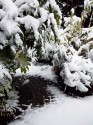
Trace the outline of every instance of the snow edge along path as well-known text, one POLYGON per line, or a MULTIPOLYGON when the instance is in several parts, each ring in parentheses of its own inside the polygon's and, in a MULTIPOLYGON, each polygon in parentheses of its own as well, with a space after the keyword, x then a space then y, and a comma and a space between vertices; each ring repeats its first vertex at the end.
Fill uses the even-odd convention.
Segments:
POLYGON ((59 90, 54 87, 49 87, 50 91, 52 91, 55 95, 55 101, 47 105, 45 103, 45 106, 41 108, 39 108, 28 110, 24 116, 22 116, 22 119, 11 123, 8 125, 93 125, 93 96, 88 97, 81 99, 83 98, 78 98, 78 99, 70 97, 68 97, 64 94, 59 91, 59 90))

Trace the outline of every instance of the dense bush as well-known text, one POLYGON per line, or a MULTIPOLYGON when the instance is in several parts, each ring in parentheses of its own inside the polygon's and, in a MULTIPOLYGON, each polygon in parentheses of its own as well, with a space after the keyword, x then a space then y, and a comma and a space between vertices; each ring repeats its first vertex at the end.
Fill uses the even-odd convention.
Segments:
MULTIPOLYGON (((64 83, 68 86, 72 87, 76 87, 76 89, 82 92, 87 92, 91 86, 93 81, 93 65, 90 60, 91 58, 92 61, 93 57, 92 55, 93 49, 92 33, 93 28, 92 27, 86 28, 84 28, 84 23, 88 15, 91 11, 92 7, 92 1, 86 0, 84 2, 84 9, 82 12, 81 17, 78 17, 75 15, 75 11, 72 7, 71 11, 71 15, 67 17, 64 17, 64 27, 65 27, 61 33, 62 33, 62 37, 60 39, 61 42, 60 43, 59 51, 54 55, 54 69, 56 73, 59 73, 55 70, 60 69, 62 70, 58 70, 60 75, 64 81, 64 83), (90 57, 90 59, 88 58, 90 57)), ((91 19, 92 21, 92 16, 91 19)))

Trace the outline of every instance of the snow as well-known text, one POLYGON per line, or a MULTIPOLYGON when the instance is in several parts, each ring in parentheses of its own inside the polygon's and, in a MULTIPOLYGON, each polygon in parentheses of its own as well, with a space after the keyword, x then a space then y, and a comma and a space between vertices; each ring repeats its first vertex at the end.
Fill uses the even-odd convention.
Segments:
POLYGON ((27 30, 33 28, 35 35, 35 37, 38 41, 39 35, 38 29, 40 25, 40 21, 37 19, 36 19, 33 17, 29 15, 28 15, 22 18, 17 17, 16 20, 18 23, 26 25, 25 26, 25 27, 27 30))
MULTIPOLYGON (((57 12, 60 17, 60 18, 61 19, 63 19, 62 18, 62 14, 61 11, 59 7, 56 3, 55 0, 49 0, 51 6, 56 12, 57 10, 57 12)), ((61 23, 61 21, 60 19, 60 25, 61 23)))
MULTIPOLYGON (((68 47, 61 45, 58 52, 54 55, 53 64, 55 68, 57 66, 63 69, 61 70, 60 75, 64 81, 65 84, 71 87, 76 87, 76 89, 82 92, 87 92, 92 82, 93 78, 93 65, 89 58, 85 59, 84 57, 78 55, 78 52, 72 47, 66 46, 68 47)), ((89 52, 91 52, 90 56, 91 55, 90 59, 91 58, 92 59, 92 50, 89 52)))
POLYGON ((0 27, 4 32, 6 36, 11 36, 9 35, 16 34, 17 32, 21 32, 19 28, 17 23, 13 20, 10 20, 6 15, 0 22, 0 27))
POLYGON ((40 20, 41 22, 45 22, 47 20, 48 16, 48 11, 43 8, 39 8, 39 12, 41 17, 40 20))
POLYGON ((85 86, 89 86, 89 88, 92 80, 91 74, 93 74, 93 65, 90 61, 90 59, 83 59, 82 57, 78 56, 75 54, 75 56, 74 54, 72 58, 71 56, 71 61, 65 62, 63 65, 64 68, 63 69, 60 74, 63 79, 64 77, 64 80, 65 84, 71 87, 75 87, 76 85, 76 87, 79 91, 84 92, 88 91, 88 88, 85 86), (87 75, 86 73, 87 71, 87 75), (84 85, 83 83, 84 81, 84 85))
POLYGON ((26 0, 16 0, 15 2, 16 6, 20 7, 20 6, 26 2, 26 0))
POLYGON ((38 0, 26 0, 27 4, 34 8, 35 8, 39 7, 39 3, 38 0))
POLYGON ((54 17, 54 14, 52 12, 49 16, 49 18, 54 27, 54 29, 55 33, 58 38, 60 37, 60 33, 58 28, 57 25, 56 21, 54 17))
POLYGON ((9 18, 11 19, 12 17, 12 19, 18 16, 18 9, 16 5, 10 0, 5 1, 7 0, 0 0, 1 5, 3 5, 3 10, 7 12, 9 18))
MULTIPOLYGON (((12 52, 16 55, 16 51, 19 51, 19 47, 22 51, 22 46, 25 39, 22 41, 21 35, 18 33, 22 33, 23 27, 20 27, 22 23, 26 31, 29 31, 33 29, 34 35, 37 43, 40 37, 42 44, 42 52, 45 59, 53 58, 54 60, 53 64, 61 69, 60 75, 64 80, 65 84, 71 87, 77 87, 75 88, 82 92, 87 92, 93 80, 93 49, 91 49, 92 41, 86 42, 92 37, 93 33, 93 27, 83 29, 82 22, 84 14, 81 18, 74 15, 74 8, 71 9, 72 15, 64 18, 64 23, 65 29, 60 29, 61 20, 62 18, 62 14, 59 7, 54 0, 48 0, 44 6, 39 5, 40 1, 38 0, 0 0, 0 4, 2 8, 0 12, 0 49, 3 49, 8 43, 11 47, 12 52), (61 45, 57 46, 52 43, 52 37, 55 42, 54 33, 60 40, 61 45), (80 56, 81 52, 84 48, 87 52, 86 59, 84 56, 80 56), (54 18, 57 13, 59 20, 59 27, 58 24, 57 19, 54 18), (52 9, 52 12, 49 12, 49 5, 52 9), (46 40, 47 33, 50 38, 46 40), (72 45, 73 41, 76 46, 72 45), (50 32, 46 31, 50 28, 50 32), (52 57, 55 53, 54 58, 52 57), (46 25, 46 21, 47 23, 49 25, 46 25), (84 38, 81 36, 84 35, 84 38), (85 35, 82 33, 86 33, 85 35), (85 44, 82 43, 85 42, 85 44)), ((66 96, 54 88, 47 88, 55 94, 55 98, 54 101, 47 105, 41 108, 33 109, 27 111, 22 120, 17 121, 17 123, 13 121, 13 124, 31 125, 93 125, 93 113, 92 115, 93 110, 92 106, 93 100, 93 96, 87 98, 81 99, 77 99, 66 96)), ((31 66, 29 66, 29 70, 25 74, 21 73, 20 69, 17 69, 15 76, 23 75, 38 76, 47 79, 51 80, 56 81, 56 75, 54 74, 53 67, 48 65, 43 65, 43 66, 31 64, 31 66)), ((8 77, 10 82, 12 79, 10 75, 8 70, 0 63, 0 83, 4 84, 4 77, 8 77)), ((84 0, 84 13, 86 16, 91 9, 92 0, 84 0)), ((27 80, 24 84, 28 84, 27 80)), ((6 78, 5 83, 7 83, 6 78)), ((24 36, 24 32, 22 35, 24 36)))
POLYGON ((74 15, 75 11, 73 7, 71 10, 72 15, 74 15))
POLYGON ((0 42, 3 46, 4 45, 9 42, 8 41, 7 39, 6 41, 6 37, 1 31, 0 33, 0 42))
POLYGON ((28 109, 25 113, 25 115, 22 115, 22 118, 11 123, 8 125, 93 125, 93 96, 88 97, 81 99, 83 98, 75 98, 69 97, 60 92, 59 90, 54 87, 50 87, 52 88, 48 88, 55 94, 55 98, 54 101, 50 102, 50 104, 45 104, 44 107, 40 108, 36 108, 32 109, 28 108, 28 109))
POLYGON ((0 10, 0 19, 2 19, 6 14, 6 12, 1 9, 0 10))
POLYGON ((91 9, 90 5, 91 7, 91 1, 93 0, 84 0, 84 6, 85 8, 90 7, 91 9))
POLYGON ((19 9, 19 15, 23 16, 23 12, 25 11, 29 11, 29 5, 28 7, 27 3, 26 3, 22 5, 21 6, 19 9))
POLYGON ((59 50, 58 49, 56 45, 55 45, 53 41, 49 42, 51 43, 45 42, 44 45, 42 47, 42 53, 43 57, 42 58, 49 60, 51 58, 52 60, 54 53, 55 53, 59 50))
POLYGON ((93 49, 91 49, 89 53, 90 60, 91 60, 93 64, 93 49))
POLYGON ((56 75, 54 73, 52 69, 54 67, 46 65, 42 66, 37 66, 33 64, 32 63, 30 67, 29 65, 29 70, 25 73, 27 74, 21 73, 20 69, 17 69, 16 72, 15 76, 24 75, 37 76, 50 80, 54 81, 56 79, 56 75))
MULTIPOLYGON (((47 20, 49 20, 51 17, 51 23, 53 23, 55 32, 57 35, 57 37, 59 33, 58 30, 57 25, 55 20, 53 14, 52 15, 51 13, 49 17, 49 11, 47 7, 46 10, 44 7, 40 7, 39 4, 38 0, 14 0, 16 1, 9 0, 5 1, 7 0, 0 0, 0 4, 2 5, 2 9, 0 9, 0 19, 3 19, 0 22, 0 27, 4 32, 6 36, 12 36, 10 35, 15 34, 21 32, 20 29, 21 31, 20 25, 23 24, 25 25, 26 30, 30 30, 31 28, 33 29, 36 40, 38 40, 40 35, 38 30, 39 28, 42 24, 43 23, 47 20), (23 13, 25 12, 25 10, 27 14, 25 17, 23 13), (40 15, 41 17, 38 16, 40 15)), ((54 0, 53 4, 54 10, 55 8, 56 12, 57 10, 61 20, 61 12, 58 6, 54 0)), ((51 4, 51 1, 50 2, 51 4)))
POLYGON ((3 80, 7 79, 11 81, 12 81, 12 79, 11 75, 10 75, 8 70, 0 63, 0 86, 2 83, 3 87, 7 82, 8 85, 8 81, 5 81, 3 80))
POLYGON ((15 37, 15 42, 19 48, 20 45, 21 47, 23 43, 21 39, 20 38, 19 34, 16 34, 15 37))

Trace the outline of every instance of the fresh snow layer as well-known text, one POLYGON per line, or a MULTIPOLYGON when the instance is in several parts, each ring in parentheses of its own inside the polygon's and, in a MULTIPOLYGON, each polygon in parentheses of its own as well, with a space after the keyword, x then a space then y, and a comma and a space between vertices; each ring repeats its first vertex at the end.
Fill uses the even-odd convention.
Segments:
POLYGON ((8 125, 93 125, 93 96, 88 97, 81 99, 83 98, 78 98, 78 99, 70 97, 68 97, 62 93, 54 87, 51 87, 50 90, 51 91, 55 94, 55 100, 49 104, 47 106, 45 103, 45 106, 41 108, 32 109, 28 109, 25 115, 23 115, 21 119, 11 123, 8 125))
POLYGON ((31 64, 31 66, 29 66, 29 70, 25 73, 27 74, 21 73, 20 69, 17 69, 16 72, 15 76, 16 74, 16 76, 23 75, 37 76, 47 79, 54 81, 56 77, 56 76, 53 71, 52 69, 53 67, 48 65, 40 66, 38 66, 31 64))

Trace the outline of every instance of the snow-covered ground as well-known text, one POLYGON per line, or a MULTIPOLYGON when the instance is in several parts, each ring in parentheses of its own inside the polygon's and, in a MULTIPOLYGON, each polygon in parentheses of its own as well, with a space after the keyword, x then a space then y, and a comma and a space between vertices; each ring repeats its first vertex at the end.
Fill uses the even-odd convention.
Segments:
POLYGON ((49 87, 50 91, 51 91, 55 94, 55 98, 54 101, 50 102, 50 104, 48 104, 41 108, 29 109, 27 110, 25 115, 23 115, 21 119, 11 123, 8 125, 93 125, 93 96, 88 97, 84 98, 80 98, 76 99, 76 98, 69 97, 65 95, 57 89, 54 87, 49 87))
POLYGON ((29 69, 26 73, 26 74, 21 72, 21 70, 19 69, 16 70, 16 72, 15 76, 24 75, 34 76, 38 76, 52 81, 55 81, 56 76, 54 72, 53 71, 53 66, 47 65, 38 66, 40 65, 34 65, 32 62, 30 67, 29 65, 29 69))

